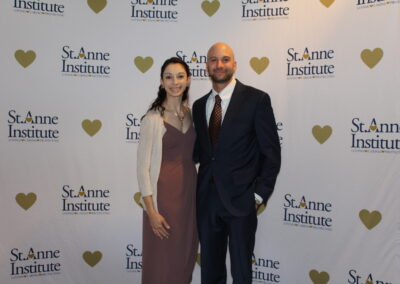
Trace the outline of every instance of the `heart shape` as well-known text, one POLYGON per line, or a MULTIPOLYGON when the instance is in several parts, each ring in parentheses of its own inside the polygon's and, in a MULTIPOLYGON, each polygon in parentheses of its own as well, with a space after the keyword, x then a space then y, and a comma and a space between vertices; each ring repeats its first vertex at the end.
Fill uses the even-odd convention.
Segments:
POLYGON ((98 13, 103 10, 106 6, 107 4, 107 0, 87 0, 87 3, 90 8, 96 13, 98 13))
POLYGON ((375 131, 377 128, 377 126, 375 125, 371 125, 370 128, 370 130, 375 131))
POLYGON ((300 207, 305 207, 306 205, 306 203, 304 202, 300 202, 300 207))
POLYGON ((141 202, 141 194, 142 193, 138 192, 134 194, 134 200, 136 203, 138 205, 143 208, 143 206, 141 202))
POLYGON ((86 119, 82 121, 82 127, 89 136, 93 137, 100 129, 102 125, 101 121, 99 120, 94 120, 92 121, 88 119, 86 119))
POLYGON ((251 261, 252 264, 256 263, 257 261, 255 256, 254 253, 253 253, 251 261))
POLYGON ((22 193, 18 193, 15 198, 18 205, 24 209, 26 210, 28 209, 36 202, 37 198, 36 194, 31 192, 31 193, 26 194, 22 193))
POLYGON ((258 74, 260 74, 268 67, 269 63, 269 59, 266 57, 256 58, 258 57, 254 57, 250 59, 250 65, 254 71, 258 74))
POLYGON ((321 272, 316 271, 318 270, 312 270, 309 272, 309 276, 311 280, 312 280, 314 284, 324 284, 328 283, 329 279, 330 278, 328 273, 323 271, 321 272))
POLYGON ((332 128, 328 125, 327 125, 323 127, 316 125, 312 128, 312 133, 315 139, 321 144, 322 144, 331 136, 332 132, 332 128))
POLYGON ((361 58, 364 63, 371 69, 375 67, 377 63, 381 60, 384 54, 382 49, 380 48, 376 48, 372 51, 368 49, 364 49, 361 53, 361 58))
POLYGON ((14 55, 17 61, 21 66, 25 68, 32 64, 36 57, 36 53, 34 51, 30 50, 26 51, 26 52, 22 50, 17 50, 14 55))
POLYGON ((134 58, 134 63, 139 70, 143 73, 147 72, 152 66, 153 64, 153 58, 151 57, 146 57, 144 58, 140 56, 138 56, 134 58))
POLYGON ((92 267, 94 267, 102 258, 102 254, 100 251, 96 251, 92 253, 93 252, 87 251, 86 250, 83 254, 83 258, 88 265, 92 267))
POLYGON ((257 216, 261 214, 266 209, 267 205, 263 203, 263 204, 260 205, 257 210, 257 216))
POLYGON ((366 228, 370 230, 380 223, 382 216, 380 212, 378 211, 374 211, 370 212, 366 209, 364 209, 359 212, 359 217, 362 222, 365 226, 366 228))
POLYGON ((201 265, 201 254, 199 253, 198 252, 196 258, 196 262, 200 267, 201 265))
POLYGON ((367 280, 365 284, 373 284, 373 282, 369 280, 367 280))
POLYGON ((201 7, 204 12, 210 17, 214 15, 216 13, 220 6, 220 4, 219 0, 214 0, 211 2, 207 0, 206 0, 202 2, 201 7))
POLYGON ((320 1, 324 6, 328 8, 333 4, 335 0, 320 0, 320 1))

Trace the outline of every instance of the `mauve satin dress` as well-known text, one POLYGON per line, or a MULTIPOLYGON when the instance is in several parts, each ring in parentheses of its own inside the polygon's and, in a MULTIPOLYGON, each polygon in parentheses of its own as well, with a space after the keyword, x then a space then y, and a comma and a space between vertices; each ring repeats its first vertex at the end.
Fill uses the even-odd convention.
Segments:
POLYGON ((192 124, 185 133, 164 121, 166 129, 162 143, 162 161, 158 183, 157 202, 159 212, 170 225, 169 238, 161 240, 153 233, 146 213, 143 214, 143 257, 142 284, 190 284, 198 250, 198 239, 196 223, 196 181, 197 175, 195 165, 192 159, 193 150, 196 134, 192 124))

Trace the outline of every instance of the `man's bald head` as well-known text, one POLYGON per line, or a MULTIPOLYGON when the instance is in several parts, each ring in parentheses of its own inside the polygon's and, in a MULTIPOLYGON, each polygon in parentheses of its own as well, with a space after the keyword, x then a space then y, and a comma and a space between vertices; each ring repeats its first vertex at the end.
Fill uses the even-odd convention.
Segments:
POLYGON ((214 44, 209 48, 207 55, 207 57, 210 57, 210 55, 214 54, 214 53, 223 51, 223 52, 227 54, 234 60, 234 54, 233 49, 227 44, 222 42, 218 42, 214 44))

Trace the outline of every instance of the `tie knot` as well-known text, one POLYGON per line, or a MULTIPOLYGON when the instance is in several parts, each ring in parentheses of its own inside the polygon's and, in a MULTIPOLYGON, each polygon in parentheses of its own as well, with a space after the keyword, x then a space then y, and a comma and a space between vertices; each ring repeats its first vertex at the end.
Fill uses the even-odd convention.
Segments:
POLYGON ((215 102, 216 104, 220 104, 221 102, 221 97, 217 94, 215 97, 215 102))

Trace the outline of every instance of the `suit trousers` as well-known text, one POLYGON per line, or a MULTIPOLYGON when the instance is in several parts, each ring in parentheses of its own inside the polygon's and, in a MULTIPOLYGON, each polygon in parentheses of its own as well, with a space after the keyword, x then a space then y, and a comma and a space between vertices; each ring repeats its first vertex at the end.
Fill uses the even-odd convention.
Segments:
POLYGON ((199 235, 201 247, 201 284, 225 284, 227 280, 226 261, 227 248, 229 243, 229 249, 231 265, 231 272, 233 280, 233 284, 252 284, 252 258, 255 241, 255 236, 257 225, 257 219, 256 210, 246 216, 234 216, 225 209, 214 183, 210 182, 209 190, 203 200, 204 207, 198 204, 197 211, 197 219, 199 235))

